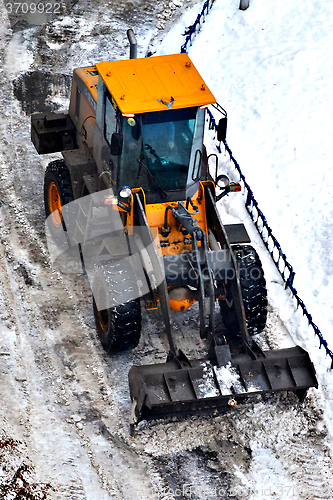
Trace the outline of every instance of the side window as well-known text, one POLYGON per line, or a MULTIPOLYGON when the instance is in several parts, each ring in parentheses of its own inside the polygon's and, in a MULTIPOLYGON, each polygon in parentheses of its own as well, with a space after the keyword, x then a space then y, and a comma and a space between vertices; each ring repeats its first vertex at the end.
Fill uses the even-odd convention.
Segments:
POLYGON ((106 95, 105 110, 105 120, 104 131, 105 137, 109 145, 111 144, 111 138, 113 133, 116 132, 116 115, 115 110, 108 95, 106 95))

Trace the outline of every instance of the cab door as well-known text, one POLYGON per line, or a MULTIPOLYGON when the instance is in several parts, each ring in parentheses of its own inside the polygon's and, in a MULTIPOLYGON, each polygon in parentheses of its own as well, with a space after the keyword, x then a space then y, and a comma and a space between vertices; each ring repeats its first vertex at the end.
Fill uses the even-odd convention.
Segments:
POLYGON ((98 171, 100 173, 107 171, 114 182, 119 160, 119 156, 111 155, 111 146, 112 134, 119 131, 119 121, 117 117, 117 111, 111 95, 106 88, 100 77, 98 88, 98 93, 97 112, 95 132, 94 143, 94 150, 93 154, 97 165, 98 171))

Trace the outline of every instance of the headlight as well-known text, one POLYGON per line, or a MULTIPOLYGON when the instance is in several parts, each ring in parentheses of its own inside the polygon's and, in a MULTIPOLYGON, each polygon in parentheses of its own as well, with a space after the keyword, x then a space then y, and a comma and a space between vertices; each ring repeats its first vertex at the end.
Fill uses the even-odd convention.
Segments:
POLYGON ((119 192, 119 196, 122 198, 128 198, 131 194, 132 192, 130 187, 129 186, 125 186, 121 188, 120 188, 119 192))

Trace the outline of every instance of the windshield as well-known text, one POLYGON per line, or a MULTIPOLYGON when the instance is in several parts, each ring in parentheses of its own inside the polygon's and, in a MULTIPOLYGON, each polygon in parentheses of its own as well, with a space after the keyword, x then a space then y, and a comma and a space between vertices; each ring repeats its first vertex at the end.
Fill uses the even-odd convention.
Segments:
POLYGON ((193 108, 186 108, 179 110, 170 110, 139 115, 132 117, 123 117, 123 124, 122 131, 124 138, 120 169, 118 180, 118 187, 125 185, 132 187, 142 187, 147 193, 164 193, 169 190, 180 190, 197 180, 199 175, 204 123, 204 110, 193 108))

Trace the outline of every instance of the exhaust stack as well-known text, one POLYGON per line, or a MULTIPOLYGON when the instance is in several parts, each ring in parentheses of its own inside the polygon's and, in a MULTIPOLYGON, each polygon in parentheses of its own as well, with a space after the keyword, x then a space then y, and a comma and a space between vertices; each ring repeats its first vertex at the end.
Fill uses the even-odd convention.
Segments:
POLYGON ((132 29, 128 29, 127 31, 127 35, 130 45, 130 59, 136 59, 137 57, 137 43, 135 35, 132 29))

